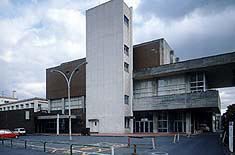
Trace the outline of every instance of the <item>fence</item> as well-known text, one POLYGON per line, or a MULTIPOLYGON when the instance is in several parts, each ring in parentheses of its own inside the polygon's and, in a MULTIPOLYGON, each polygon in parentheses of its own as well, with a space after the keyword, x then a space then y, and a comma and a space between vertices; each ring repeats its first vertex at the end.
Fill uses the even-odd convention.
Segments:
POLYGON ((35 141, 29 140, 11 139, 0 139, 2 146, 5 146, 13 148, 14 147, 15 148, 34 149, 40 151, 52 153, 61 154, 80 155, 80 154, 85 155, 95 155, 93 154, 102 155, 114 155, 114 146, 103 143, 94 145, 84 145, 72 143, 53 142, 49 141, 35 141))

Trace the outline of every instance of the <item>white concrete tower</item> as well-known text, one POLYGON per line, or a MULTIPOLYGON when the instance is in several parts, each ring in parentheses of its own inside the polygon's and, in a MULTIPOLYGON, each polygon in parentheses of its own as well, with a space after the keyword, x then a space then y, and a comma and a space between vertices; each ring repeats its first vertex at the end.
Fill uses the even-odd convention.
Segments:
POLYGON ((133 123, 129 116, 133 116, 132 111, 132 107, 133 85, 132 81, 133 65, 133 55, 132 32, 132 8, 130 8, 121 0, 112 0, 86 11, 86 47, 87 57, 86 86, 86 125, 92 132, 105 133, 124 133, 133 131, 132 126, 133 123))

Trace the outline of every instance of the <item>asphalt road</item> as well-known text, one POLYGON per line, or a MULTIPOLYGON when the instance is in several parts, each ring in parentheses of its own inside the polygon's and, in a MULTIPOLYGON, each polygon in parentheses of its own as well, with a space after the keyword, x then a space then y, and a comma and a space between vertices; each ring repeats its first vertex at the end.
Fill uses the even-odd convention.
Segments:
POLYGON ((74 154, 79 154, 80 150, 84 151, 93 152, 100 151, 103 153, 111 154, 111 150, 110 146, 114 146, 115 155, 130 155, 134 151, 133 144, 136 144, 137 148, 137 155, 150 155, 154 152, 164 152, 169 154, 167 155, 223 155, 223 148, 220 144, 218 134, 204 134, 202 135, 194 136, 190 138, 181 136, 179 142, 173 143, 173 137, 156 137, 156 149, 153 149, 152 142, 152 138, 131 139, 131 148, 126 148, 128 139, 127 137, 98 137, 92 136, 88 137, 80 136, 74 136, 72 142, 70 142, 68 136, 22 136, 17 140, 13 142, 13 148, 10 148, 10 143, 5 142, 4 146, 0 145, 0 155, 23 155, 28 154, 39 155, 43 155, 48 154, 43 152, 43 142, 46 141, 50 143, 45 144, 47 148, 46 150, 51 153, 69 153, 69 147, 71 143, 75 144, 73 151, 74 151, 74 154), (20 140, 27 140, 28 149, 24 149, 24 141, 18 141, 20 140), (92 146, 86 146, 80 147, 86 144, 92 144, 92 146), (100 145, 106 148, 96 147, 100 145), (59 142, 58 144, 50 142, 59 142))

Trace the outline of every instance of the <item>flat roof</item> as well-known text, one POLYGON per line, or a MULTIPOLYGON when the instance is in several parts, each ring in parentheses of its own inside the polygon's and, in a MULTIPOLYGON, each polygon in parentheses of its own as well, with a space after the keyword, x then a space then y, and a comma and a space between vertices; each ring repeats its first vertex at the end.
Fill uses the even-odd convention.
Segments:
POLYGON ((48 100, 44 98, 34 97, 36 98, 32 98, 20 100, 11 102, 5 104, 1 104, 0 106, 11 105, 12 104, 24 102, 32 101, 35 100, 46 101, 48 100))
POLYGON ((220 66, 222 67, 226 65, 235 63, 235 50, 234 52, 222 54, 211 56, 194 59, 183 61, 171 64, 162 65, 157 67, 149 68, 142 69, 134 71, 133 79, 146 79, 156 77, 161 77, 178 74, 181 73, 196 71, 203 69, 220 66))

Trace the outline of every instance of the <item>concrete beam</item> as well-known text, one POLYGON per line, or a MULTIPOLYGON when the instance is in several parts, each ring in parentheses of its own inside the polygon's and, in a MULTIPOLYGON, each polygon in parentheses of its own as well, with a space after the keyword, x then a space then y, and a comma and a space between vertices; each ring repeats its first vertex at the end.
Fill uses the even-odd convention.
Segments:
POLYGON ((189 93, 170 95, 158 96, 135 98, 133 104, 133 110, 136 111, 142 111, 161 110, 184 109, 195 108, 214 108, 220 111, 220 107, 219 92, 215 90, 207 90, 209 91, 201 92, 189 93))

